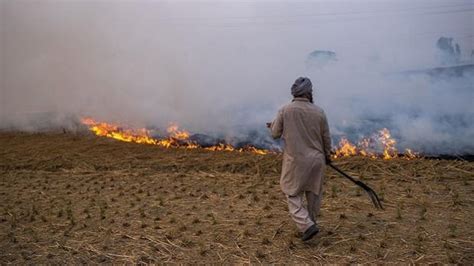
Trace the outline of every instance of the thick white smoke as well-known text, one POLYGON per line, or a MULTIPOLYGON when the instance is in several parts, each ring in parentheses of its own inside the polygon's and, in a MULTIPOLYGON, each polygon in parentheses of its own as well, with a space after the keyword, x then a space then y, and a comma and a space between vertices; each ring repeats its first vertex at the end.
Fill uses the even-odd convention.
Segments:
POLYGON ((192 1, 46 1, 0 0, 0 128, 9 129, 42 130, 54 126, 72 127, 75 118, 83 116, 141 126, 163 127, 173 120, 191 131, 241 137, 253 130, 265 132, 264 123, 272 119, 278 108, 290 100, 289 87, 298 76, 307 76, 312 79, 316 92, 316 102, 326 110, 334 136, 348 135, 353 140, 383 127, 391 129, 402 148, 409 147, 428 153, 474 153, 473 73, 467 70, 458 76, 431 75, 434 68, 443 66, 436 43, 442 35, 458 43, 461 52, 455 63, 459 65, 473 65, 473 1, 342 1, 280 2, 258 1, 253 2, 227 1, 212 2, 192 1), (316 51, 329 51, 330 57, 314 57, 316 51))

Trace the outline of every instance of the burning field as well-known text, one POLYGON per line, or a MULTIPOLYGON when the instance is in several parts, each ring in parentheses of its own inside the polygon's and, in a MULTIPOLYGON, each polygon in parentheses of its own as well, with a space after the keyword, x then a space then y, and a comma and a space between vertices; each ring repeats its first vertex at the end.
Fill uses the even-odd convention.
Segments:
POLYGON ((91 120, 83 120, 93 133, 0 133, 0 172, 0 264, 46 263, 152 263, 156 262, 217 263, 472 263, 474 259, 473 218, 474 164, 468 161, 427 159, 390 150, 390 140, 381 154, 364 154, 363 144, 341 145, 335 154, 335 164, 370 185, 381 197, 385 210, 375 210, 365 193, 330 169, 326 170, 325 191, 320 222, 322 230, 314 240, 302 244, 295 226, 288 215, 285 199, 279 188, 280 153, 250 146, 236 147, 223 143, 204 147, 190 140, 187 132, 174 128, 169 129, 167 138, 155 138, 140 130, 132 132, 91 120))
POLYGON ((473 0, 367 1, 98 1, 14 1, 0 0, 0 264, 163 264, 168 262, 186 264, 337 264, 341 263, 400 264, 474 264, 474 110, 472 106, 474 77, 473 0), (319 185, 320 164, 307 158, 320 156, 312 148, 322 149, 333 164, 325 169, 322 211, 317 219, 321 232, 305 243, 288 211, 287 200, 280 187, 284 140, 271 138, 281 133, 295 146, 294 159, 285 160, 302 181, 309 172, 319 185), (311 148, 299 146, 298 139, 311 138, 311 148), (333 150, 327 149, 331 135, 333 150))

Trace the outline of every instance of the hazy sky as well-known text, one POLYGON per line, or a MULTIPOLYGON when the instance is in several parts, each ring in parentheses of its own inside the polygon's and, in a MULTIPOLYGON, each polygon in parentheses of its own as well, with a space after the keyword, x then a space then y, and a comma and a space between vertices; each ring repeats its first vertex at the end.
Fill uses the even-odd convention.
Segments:
MULTIPOLYGON (((99 118, 143 125, 161 126, 173 120, 195 131, 224 131, 236 126, 255 126, 271 120, 279 107, 290 100, 289 87, 298 76, 310 76, 315 86, 317 102, 327 111, 333 131, 337 134, 348 123, 357 123, 368 114, 378 113, 389 114, 393 126, 407 125, 406 129, 398 128, 401 137, 414 141, 424 132, 438 133, 439 128, 434 125, 438 112, 473 113, 470 100, 465 99, 472 96, 472 77, 440 85, 422 79, 400 84, 383 78, 388 73, 433 67, 440 64, 435 44, 440 36, 452 37, 462 48, 462 61, 472 62, 474 4, 472 0, 462 1, 277 1, 44 1, 0 0, 0 48, 1 124, 25 126, 32 114, 43 113, 75 115, 89 115, 99 118), (336 52, 337 61, 316 69, 309 69, 305 63, 313 50, 327 50, 336 52), (392 113, 397 108, 414 110, 418 113, 416 120, 407 114, 392 113), (437 87, 446 94, 445 101, 438 101, 437 87), (417 121, 422 116, 428 121, 417 121), (451 94, 445 90, 457 90, 451 94)), ((473 127, 467 127, 464 136, 448 133, 435 137, 431 145, 473 135, 473 127)))

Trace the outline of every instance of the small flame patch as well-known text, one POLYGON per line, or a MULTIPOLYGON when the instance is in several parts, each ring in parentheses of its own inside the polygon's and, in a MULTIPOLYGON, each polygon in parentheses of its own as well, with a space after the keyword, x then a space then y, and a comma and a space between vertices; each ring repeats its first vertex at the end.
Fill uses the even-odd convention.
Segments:
MULTIPOLYGON (((391 135, 390 131, 386 128, 383 128, 375 134, 368 138, 364 138, 356 144, 352 144, 348 139, 343 137, 340 141, 334 152, 333 158, 337 158, 353 156, 359 155, 365 157, 376 158, 380 157, 386 160, 394 159, 400 156, 398 151, 396 147, 397 142, 391 135)), ((406 149, 403 155, 404 159, 411 159, 419 157, 419 155, 410 149, 406 149)))

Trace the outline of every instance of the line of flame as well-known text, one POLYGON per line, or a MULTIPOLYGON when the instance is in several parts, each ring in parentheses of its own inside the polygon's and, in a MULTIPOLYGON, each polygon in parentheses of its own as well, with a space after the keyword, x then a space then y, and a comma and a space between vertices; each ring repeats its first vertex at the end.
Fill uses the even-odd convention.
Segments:
MULTIPOLYGON (((137 129, 132 129, 109 123, 99 122, 91 118, 84 118, 80 120, 97 136, 107 137, 127 142, 155 145, 167 148, 180 148, 193 149, 200 148, 210 151, 225 151, 248 152, 264 155, 270 153, 276 153, 270 150, 260 149, 253 146, 246 146, 242 148, 236 148, 230 144, 222 143, 208 147, 203 147, 194 141, 190 140, 190 133, 185 130, 181 130, 176 123, 171 123, 167 129, 168 137, 160 139, 151 137, 148 130, 143 128, 137 129)), ((358 155, 373 158, 382 158, 387 160, 399 157, 398 151, 396 148, 396 142, 392 137, 388 129, 384 128, 369 138, 365 138, 358 142, 357 145, 353 144, 346 138, 341 139, 338 146, 334 149, 333 158, 349 157, 358 155), (382 151, 375 150, 381 145, 382 151)), ((418 157, 418 154, 409 149, 406 149, 403 157, 407 159, 412 159, 418 157)))
POLYGON ((189 139, 190 135, 188 131, 184 130, 180 130, 176 123, 172 123, 167 127, 168 138, 158 139, 151 137, 148 130, 143 128, 139 129, 131 129, 122 127, 116 124, 95 121, 93 118, 84 118, 80 121, 87 126, 94 134, 98 136, 107 137, 122 141, 154 145, 160 146, 166 148, 182 148, 191 149, 202 148, 209 151, 226 151, 249 152, 264 155, 272 152, 271 151, 257 148, 252 146, 248 146, 241 148, 236 148, 230 144, 220 143, 214 146, 206 147, 202 147, 197 143, 189 139))

